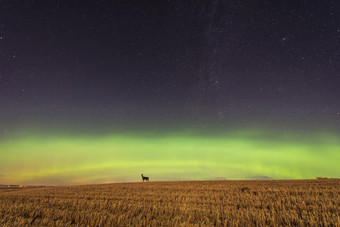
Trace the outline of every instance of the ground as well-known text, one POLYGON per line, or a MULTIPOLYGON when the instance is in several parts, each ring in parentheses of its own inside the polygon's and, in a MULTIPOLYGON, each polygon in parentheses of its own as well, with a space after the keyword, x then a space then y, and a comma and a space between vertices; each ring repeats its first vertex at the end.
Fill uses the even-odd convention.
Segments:
POLYGON ((257 225, 327 225, 340 226, 340 180, 332 179, 318 179, 314 180, 276 180, 242 181, 208 181, 119 183, 111 184, 20 189, 0 189, 0 226, 11 226, 27 224, 53 226, 85 225, 94 226, 108 225, 115 226, 214 226, 238 225, 242 226, 257 225))

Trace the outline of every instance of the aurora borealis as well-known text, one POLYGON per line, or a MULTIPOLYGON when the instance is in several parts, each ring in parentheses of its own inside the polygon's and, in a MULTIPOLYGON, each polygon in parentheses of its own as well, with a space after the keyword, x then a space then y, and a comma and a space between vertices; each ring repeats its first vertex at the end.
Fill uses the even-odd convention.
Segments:
POLYGON ((245 131, 238 131, 211 136, 186 133, 167 134, 158 136, 152 135, 111 135, 94 137, 88 136, 36 136, 32 135, 18 139, 1 141, 0 146, 2 151, 1 168, 9 172, 3 172, 2 178, 11 183, 20 182, 27 184, 78 184, 129 181, 139 181, 138 172, 151 174, 153 180, 175 180, 252 179, 308 179, 320 176, 337 177, 336 173, 340 170, 338 163, 340 144, 338 137, 326 134, 311 138, 273 137, 267 132, 245 131))
POLYGON ((340 139, 340 4, 335 0, 317 2, 295 1, 224 1, 220 0, 200 1, 86 1, 38 0, 30 1, 4 0, 0 3, 0 184, 63 185, 140 181, 142 172, 153 181, 182 180, 245 179, 300 179, 320 177, 339 177, 340 139))

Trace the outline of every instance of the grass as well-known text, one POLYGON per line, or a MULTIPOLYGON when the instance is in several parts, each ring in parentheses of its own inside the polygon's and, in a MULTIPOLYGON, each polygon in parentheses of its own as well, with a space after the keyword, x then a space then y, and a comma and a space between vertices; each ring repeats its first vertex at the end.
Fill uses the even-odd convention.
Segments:
POLYGON ((238 225, 242 226, 257 225, 313 225, 325 225, 340 226, 340 180, 333 179, 323 180, 315 180, 255 181, 208 181, 174 182, 122 183, 98 185, 72 186, 14 190, 0 190, 0 226, 30 225, 61 226, 79 225, 100 226, 106 225, 114 226, 217 226, 238 225))

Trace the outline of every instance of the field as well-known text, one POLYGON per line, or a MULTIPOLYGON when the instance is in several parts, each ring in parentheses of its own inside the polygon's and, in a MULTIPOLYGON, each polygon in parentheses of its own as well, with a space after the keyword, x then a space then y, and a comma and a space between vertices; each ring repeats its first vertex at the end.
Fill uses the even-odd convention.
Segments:
POLYGON ((78 225, 101 226, 105 225, 114 226, 214 226, 238 225, 242 226, 257 225, 325 225, 340 226, 340 180, 324 179, 315 180, 259 181, 210 181, 125 183, 94 185, 53 187, 47 188, 35 188, 12 190, 0 189, 0 226, 14 226, 28 224, 50 226, 61 226, 78 225))

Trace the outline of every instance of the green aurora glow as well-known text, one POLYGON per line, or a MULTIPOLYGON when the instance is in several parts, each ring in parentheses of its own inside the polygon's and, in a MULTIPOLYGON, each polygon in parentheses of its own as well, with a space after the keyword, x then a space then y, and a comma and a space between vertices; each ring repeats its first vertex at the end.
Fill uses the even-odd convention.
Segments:
POLYGON ((15 137, 0 141, 1 158, 0 163, 0 184, 33 184, 56 185, 102 183, 130 181, 140 181, 140 174, 143 173, 148 176, 154 181, 179 180, 237 179, 253 179, 257 178, 290 179, 315 178, 319 176, 328 177, 339 177, 340 167, 337 162, 340 158, 340 141, 338 136, 334 134, 321 134, 303 138, 286 135, 274 136, 271 132, 249 131, 237 131, 215 135, 209 135, 190 133, 173 133, 156 135, 116 134, 104 136, 51 136, 35 135, 15 137))

